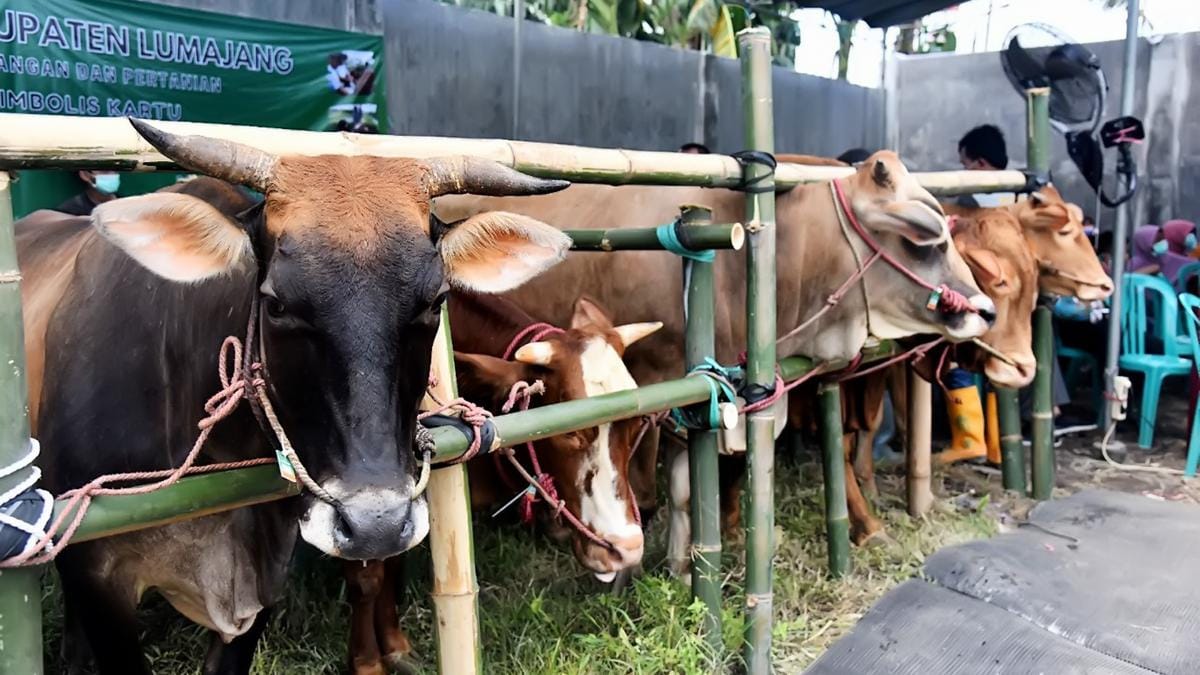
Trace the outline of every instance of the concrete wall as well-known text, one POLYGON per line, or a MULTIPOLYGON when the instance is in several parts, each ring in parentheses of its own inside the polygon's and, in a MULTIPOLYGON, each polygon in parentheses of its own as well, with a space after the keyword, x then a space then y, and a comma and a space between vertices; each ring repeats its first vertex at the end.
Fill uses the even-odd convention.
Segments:
MULTIPOLYGON (((1012 89, 1002 70, 997 53, 967 55, 944 55, 900 58, 895 65, 894 111, 897 149, 914 168, 925 170, 958 168, 957 139, 976 124, 993 123, 1004 129, 1012 167, 1025 166, 1025 112, 1023 99, 1012 89)), ((1163 221, 1171 217, 1200 218, 1200 119, 1185 113, 1200 106, 1200 72, 1190 68, 1200 54, 1200 33, 1170 35, 1153 45, 1144 40, 1139 43, 1135 113, 1146 125, 1148 141, 1137 150, 1142 187, 1136 199, 1134 224, 1163 221)), ((1053 134, 1052 172, 1057 185, 1090 214, 1096 211, 1096 198, 1068 157, 1063 137, 1053 134)), ((1088 45, 1099 58, 1110 86, 1106 119, 1119 116, 1123 49, 1121 41, 1088 45)), ((1103 209, 1102 226, 1112 223, 1114 217, 1110 209, 1103 209)), ((1115 164, 1115 151, 1105 156, 1110 173, 1115 164)))
MULTIPOLYGON (((493 137, 636 149, 672 150, 686 142, 700 140, 719 153, 743 149, 740 72, 738 62, 655 44, 555 28, 528 21, 521 24, 519 84, 515 83, 513 20, 485 12, 466 10, 428 0, 290 0, 281 3, 258 0, 151 0, 160 3, 273 20, 384 34, 390 129, 399 134, 493 137)), ((777 151, 836 155, 852 147, 879 148, 883 143, 883 92, 777 69, 774 76, 777 151)))

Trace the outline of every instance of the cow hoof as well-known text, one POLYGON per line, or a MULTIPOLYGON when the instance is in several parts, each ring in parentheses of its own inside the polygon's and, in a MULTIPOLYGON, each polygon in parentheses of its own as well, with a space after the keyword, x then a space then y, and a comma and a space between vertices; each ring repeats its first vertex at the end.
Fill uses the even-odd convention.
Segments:
POLYGON ((857 542, 857 546, 865 548, 890 548, 896 545, 896 541, 889 536, 885 530, 881 529, 867 535, 861 540, 857 542))
POLYGON ((384 659, 390 672, 399 675, 417 675, 422 672, 422 667, 420 662, 412 651, 408 653, 393 652, 386 655, 384 659))
POLYGON ((386 675, 387 671, 381 661, 374 661, 366 663, 355 663, 352 668, 352 675, 386 675))

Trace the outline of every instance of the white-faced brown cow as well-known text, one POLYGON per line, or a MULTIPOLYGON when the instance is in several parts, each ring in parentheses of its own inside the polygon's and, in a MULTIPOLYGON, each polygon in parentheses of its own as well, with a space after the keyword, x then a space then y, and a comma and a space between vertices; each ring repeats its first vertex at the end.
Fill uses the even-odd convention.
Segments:
MULTIPOLYGON (((563 258, 570 243, 561 232, 524 216, 485 212, 448 229, 430 218, 430 199, 447 193, 530 194, 560 190, 565 183, 528 177, 496 164, 459 158, 418 161, 360 156, 278 157, 220 140, 172 135, 135 121, 138 131, 167 157, 191 170, 250 187, 266 195, 258 205, 230 184, 204 177, 164 191, 105 203, 89 219, 39 211, 16 224, 24 303, 29 390, 48 488, 58 491, 76 487, 102 474, 171 468, 191 447, 207 399, 220 388, 215 365, 225 336, 244 336, 254 306, 260 307, 255 345, 271 402, 305 467, 334 503, 304 496, 67 547, 57 559, 66 605, 68 658, 77 670, 92 656, 102 674, 150 673, 140 645, 134 609, 145 590, 155 587, 178 611, 214 632, 205 672, 246 673, 269 608, 279 593, 297 534, 326 554, 352 560, 393 556, 419 543, 428 531, 427 502, 414 491, 416 413, 427 383, 432 342, 448 286, 484 292, 508 291, 563 258)), ((205 463, 271 455, 267 437, 244 406, 216 427, 203 454, 205 463)))

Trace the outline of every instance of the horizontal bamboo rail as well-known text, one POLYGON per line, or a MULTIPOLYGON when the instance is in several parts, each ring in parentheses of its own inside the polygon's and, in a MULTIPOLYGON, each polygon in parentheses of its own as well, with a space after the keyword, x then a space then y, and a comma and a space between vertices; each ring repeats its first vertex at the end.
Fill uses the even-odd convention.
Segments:
MULTIPOLYGON (((572 250, 583 251, 650 250, 664 249, 657 237, 656 228, 624 228, 607 230, 597 229, 571 229, 563 231, 572 239, 572 250)), ((745 230, 740 223, 703 225, 675 228, 679 241, 687 249, 697 252, 709 250, 740 250, 745 240, 745 230)))
MULTIPOLYGON (((174 484, 147 494, 96 496, 72 541, 80 542, 158 526, 295 495, 300 488, 282 479, 275 466, 258 466, 183 478, 174 484)), ((641 391, 651 393, 637 398, 631 408, 629 400, 622 400, 625 412, 621 413, 615 399, 626 399, 625 395, 639 390, 634 390, 536 408, 494 418, 498 434, 505 445, 515 445, 527 441, 594 426, 601 423, 704 401, 709 397, 709 388, 699 376, 642 387, 641 391), (588 404, 596 404, 596 413, 574 418, 562 414, 563 408, 588 411, 588 404)), ((467 445, 464 436, 455 430, 442 427, 433 430, 438 449, 435 461, 444 462, 463 454, 467 445)), ((811 370, 813 362, 805 357, 790 357, 779 362, 780 371, 784 379, 793 379, 811 370)), ((892 343, 885 342, 864 350, 864 364, 895 354, 892 343)), ((65 501, 56 503, 55 518, 65 509, 65 501)))
MULTIPOLYGON (((742 181, 742 167, 729 155, 703 155, 596 148, 506 140, 351 134, 346 132, 314 132, 231 125, 155 121, 155 125, 174 133, 203 135, 231 140, 278 154, 333 154, 425 158, 450 155, 470 155, 490 159, 533 175, 590 183, 737 187, 742 181)), ((124 119, 0 113, 0 169, 105 169, 135 171, 178 170, 177 166, 146 143, 124 119)), ((1028 180, 1021 171, 955 171, 915 174, 920 182, 935 195, 946 196, 981 192, 1026 191, 1028 180)), ((781 164, 776 171, 775 184, 782 189, 804 183, 825 181, 852 173, 850 168, 781 164)))

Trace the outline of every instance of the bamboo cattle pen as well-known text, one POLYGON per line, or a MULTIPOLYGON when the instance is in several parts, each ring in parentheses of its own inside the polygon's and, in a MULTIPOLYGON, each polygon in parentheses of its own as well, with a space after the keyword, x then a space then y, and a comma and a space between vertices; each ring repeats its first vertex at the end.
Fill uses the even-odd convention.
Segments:
MULTIPOLYGON (((1053 329, 1050 306, 1040 299, 1034 313, 1033 331, 1034 353, 1037 362, 1033 387, 1033 398, 1031 454, 1032 496, 1038 500, 1050 499, 1054 484, 1055 464, 1053 444, 1053 410, 1052 387, 1054 351, 1053 346, 1053 329)), ((1027 144, 1028 166, 1035 174, 1045 176, 1049 171, 1049 106, 1050 88, 1035 88, 1027 90, 1027 144)))
MULTIPOLYGON (((747 193, 745 223, 712 224, 702 210, 685 211, 675 232, 687 250, 747 248, 747 382, 770 389, 777 374, 788 381, 814 369, 813 361, 796 355, 776 362, 774 190, 847 175, 847 168, 741 163, 729 156, 630 151, 511 141, 382 136, 162 122, 166 131, 223 138, 280 154, 367 154, 396 157, 470 155, 491 159, 533 175, 605 184, 691 185, 738 188, 753 184, 763 189, 747 193)), ((13 368, 0 372, 0 466, 24 454, 29 433, 26 416, 22 328, 6 169, 112 169, 130 171, 174 170, 178 168, 143 141, 124 120, 30 115, 0 114, 0 341, 13 368)), ((439 665, 443 673, 476 673, 485 671, 480 655, 477 597, 465 470, 456 466, 434 469, 428 486, 439 665)), ((295 495, 296 486, 280 479, 274 467, 257 467, 191 477, 149 495, 96 497, 75 541, 94 539, 295 495)), ((774 416, 770 409, 748 415, 748 490, 744 660, 749 673, 771 672, 774 416)), ((695 376, 492 418, 496 439, 489 451, 602 423, 710 401, 712 395, 708 379, 695 376)), ((693 592, 706 606, 705 626, 715 647, 720 644, 720 542, 716 471, 716 431, 703 429, 689 434, 693 517, 693 592)), ((41 639, 39 569, 0 571, 0 672, 41 673, 41 639)), ((747 150, 773 152, 770 37, 763 28, 741 32, 747 150)), ((688 366, 697 366, 714 353, 712 265, 689 260, 687 343, 688 366)), ((1022 171, 915 173, 921 184, 936 195, 1025 190, 1029 182, 1022 171)), ((577 250, 663 249, 654 228, 569 231, 577 250)), ((835 521, 845 510, 844 486, 831 475, 826 504, 829 512, 831 572, 843 570, 848 551, 835 521)), ((433 359, 439 399, 454 398, 452 342, 444 316, 433 359)), ((451 427, 431 429, 436 446, 435 463, 459 457, 468 447, 466 436, 451 427)), ((838 434, 836 471, 843 471, 839 425, 829 419, 822 432, 829 440, 838 434)), ((828 413, 838 408, 837 387, 824 386, 820 400, 828 413)), ((892 344, 881 344, 864 351, 865 361, 893 354, 892 344)), ((909 498, 923 510, 930 500, 926 459, 925 491, 909 498)), ((913 409, 923 416, 927 435, 929 407, 914 396, 913 409)), ((0 492, 25 476, 19 473, 0 479, 0 492)))

